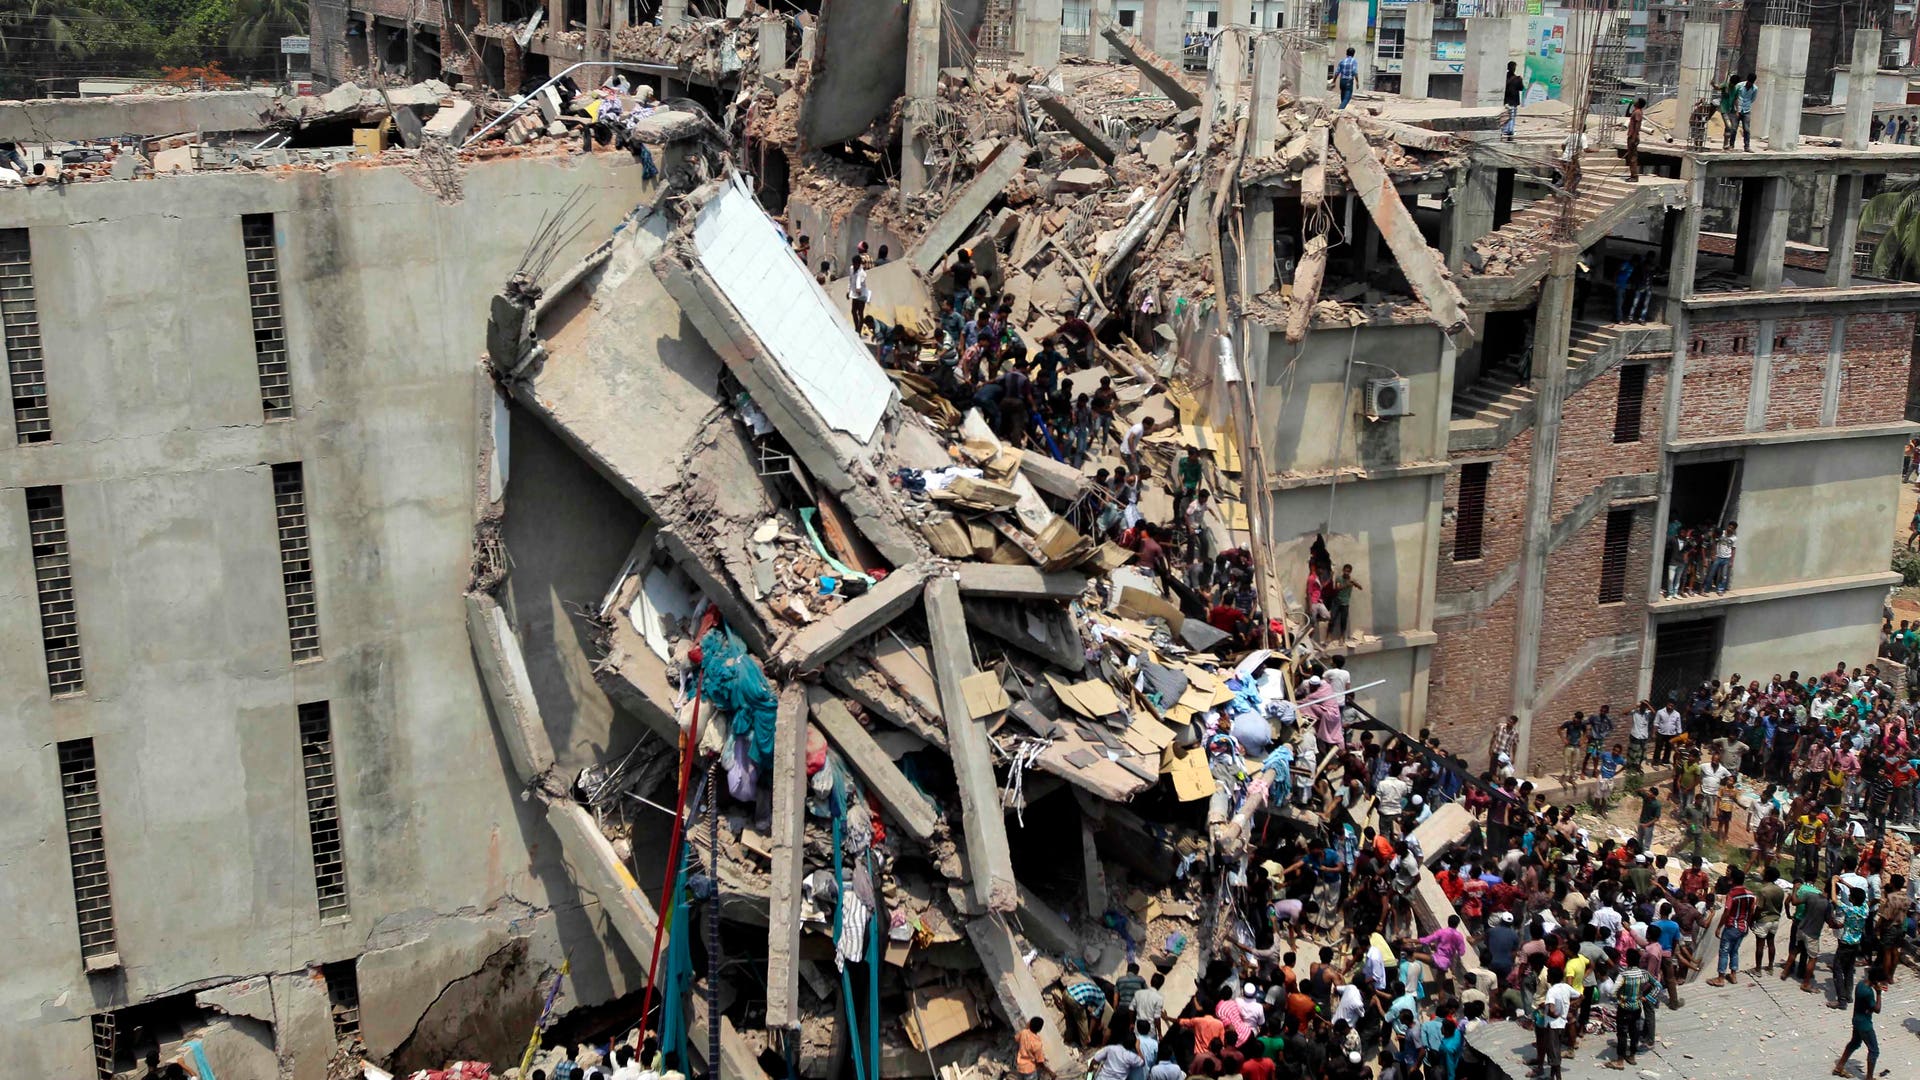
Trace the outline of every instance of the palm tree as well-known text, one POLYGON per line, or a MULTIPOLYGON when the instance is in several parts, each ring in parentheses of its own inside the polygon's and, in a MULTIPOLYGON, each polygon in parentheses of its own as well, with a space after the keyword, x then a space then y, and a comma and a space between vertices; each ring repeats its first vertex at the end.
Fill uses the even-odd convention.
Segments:
POLYGON ((86 55, 88 49, 80 31, 79 17, 85 13, 80 5, 68 0, 0 0, 0 58, 11 66, 48 54, 78 57, 86 55))
POLYGON ((306 0, 239 0, 235 5, 228 43, 240 49, 266 49, 276 45, 280 36, 306 34, 309 23, 309 6, 306 0))
POLYGON ((1879 233, 1871 259, 1871 272, 1877 277, 1920 282, 1920 177, 1909 177, 1888 183, 1883 190, 1868 198, 1863 206, 1859 228, 1863 234, 1879 233))

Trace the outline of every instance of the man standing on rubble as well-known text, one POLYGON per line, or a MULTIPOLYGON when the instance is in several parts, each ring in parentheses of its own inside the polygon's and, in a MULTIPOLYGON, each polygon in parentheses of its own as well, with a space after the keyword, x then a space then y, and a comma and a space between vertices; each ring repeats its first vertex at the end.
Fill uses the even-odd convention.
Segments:
POLYGON ((1517 73, 1515 61, 1507 63, 1503 100, 1506 111, 1506 117, 1502 129, 1502 136, 1507 141, 1513 141, 1516 129, 1518 108, 1520 106, 1525 87, 1524 81, 1517 73))
POLYGON ((1335 69, 1340 95, 1340 108, 1347 108, 1354 94, 1359 68, 1354 48, 1349 47, 1335 69))
POLYGON ((1624 158, 1628 173, 1627 178, 1628 182, 1637 183, 1639 176, 1639 149, 1644 112, 1647 106, 1647 99, 1637 97, 1630 112, 1626 135, 1626 146, 1624 158))
POLYGON ((1039 1034, 1046 1023, 1041 1016, 1032 1017, 1025 1028, 1016 1033, 1016 1054, 1015 1067, 1016 1075, 1023 1080, 1034 1080, 1042 1074, 1051 1079, 1057 1075, 1047 1061, 1043 1042, 1039 1034))

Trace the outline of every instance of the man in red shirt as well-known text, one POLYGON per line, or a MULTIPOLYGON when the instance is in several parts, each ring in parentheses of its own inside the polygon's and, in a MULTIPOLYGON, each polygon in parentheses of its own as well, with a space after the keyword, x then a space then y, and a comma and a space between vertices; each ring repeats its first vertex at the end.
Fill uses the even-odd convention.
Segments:
POLYGON ((1750 929, 1758 898, 1744 887, 1744 872, 1738 867, 1731 867, 1726 877, 1729 887, 1725 902, 1720 914, 1719 953, 1716 978, 1707 980, 1707 985, 1719 987, 1737 981, 1741 943, 1750 929))

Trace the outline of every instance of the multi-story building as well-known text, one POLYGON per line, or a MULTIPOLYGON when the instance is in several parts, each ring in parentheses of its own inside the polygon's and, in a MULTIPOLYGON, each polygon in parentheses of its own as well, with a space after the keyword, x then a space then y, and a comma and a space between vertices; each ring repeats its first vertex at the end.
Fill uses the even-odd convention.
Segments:
MULTIPOLYGON (((0 272, 11 399, 0 441, 0 669, 8 809, 0 836, 0 891, 13 915, 0 935, 0 1039, 15 1074, 54 1077, 133 1075, 147 1047, 197 1029, 219 1076, 321 1078, 337 1040, 358 1037, 379 1057, 437 1066, 461 1050, 498 1059, 525 1041, 540 996, 569 956, 564 1003, 607 1001, 636 983, 633 959, 602 941, 600 905, 582 897, 543 813, 504 783, 461 601, 473 567, 476 493, 510 478, 477 471, 479 433, 495 419, 481 366, 485 306, 523 257, 541 221, 570 203, 583 231, 557 257, 575 259, 644 196, 640 168, 624 154, 504 156, 463 165, 457 190, 439 190, 413 169, 373 164, 242 167, 0 190, 0 272)), ((221 132, 217 106, 181 97, 50 104, 32 122, 34 143, 185 122, 221 132)), ((554 735, 559 746, 611 742, 604 716, 554 735)), ((17 139, 28 108, 0 106, 0 130, 17 139)), ((529 599, 524 616, 545 625, 567 618, 529 599)), ((537 445, 513 464, 542 472, 537 445)))

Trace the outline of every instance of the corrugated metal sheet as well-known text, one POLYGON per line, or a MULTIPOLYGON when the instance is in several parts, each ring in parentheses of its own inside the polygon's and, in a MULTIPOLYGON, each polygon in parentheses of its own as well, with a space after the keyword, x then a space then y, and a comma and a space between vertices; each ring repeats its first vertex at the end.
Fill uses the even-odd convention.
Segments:
POLYGON ((753 198, 735 182, 701 209, 694 231, 696 254, 703 268, 828 425, 865 443, 874 436, 895 388, 847 320, 782 239, 772 221, 753 198))

